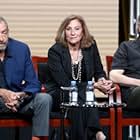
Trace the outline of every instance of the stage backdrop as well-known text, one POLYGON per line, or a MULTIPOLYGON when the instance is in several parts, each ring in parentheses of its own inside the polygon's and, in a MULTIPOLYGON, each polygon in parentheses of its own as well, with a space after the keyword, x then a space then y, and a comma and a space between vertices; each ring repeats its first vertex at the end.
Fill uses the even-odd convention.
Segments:
POLYGON ((105 61, 105 55, 112 55, 118 46, 118 6, 119 8, 118 0, 69 0, 71 1, 65 0, 10 0, 0 0, 0 16, 4 16, 7 20, 9 24, 10 28, 10 35, 25 42, 29 44, 31 49, 32 55, 36 55, 47 56, 48 49, 54 42, 55 35, 58 28, 62 20, 67 16, 71 14, 79 14, 84 17, 88 25, 89 29, 91 33, 95 38, 98 44, 99 49, 103 60, 104 67, 106 67, 105 61))

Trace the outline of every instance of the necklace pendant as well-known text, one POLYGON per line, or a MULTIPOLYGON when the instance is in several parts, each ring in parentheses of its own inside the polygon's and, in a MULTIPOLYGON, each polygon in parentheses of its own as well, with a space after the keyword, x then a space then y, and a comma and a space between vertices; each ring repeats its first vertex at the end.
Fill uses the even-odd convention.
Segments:
POLYGON ((78 64, 78 62, 80 61, 77 60, 73 61, 73 64, 78 64))

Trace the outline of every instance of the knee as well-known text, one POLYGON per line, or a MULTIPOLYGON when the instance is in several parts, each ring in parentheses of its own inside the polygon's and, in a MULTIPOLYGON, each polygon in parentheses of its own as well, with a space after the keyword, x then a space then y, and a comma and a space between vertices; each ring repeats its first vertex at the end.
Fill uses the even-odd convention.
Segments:
POLYGON ((52 97, 48 94, 42 93, 40 93, 36 95, 36 99, 39 103, 47 105, 52 106, 52 97))
POLYGON ((139 87, 135 87, 132 91, 132 94, 139 94, 140 92, 140 86, 137 86, 139 87))

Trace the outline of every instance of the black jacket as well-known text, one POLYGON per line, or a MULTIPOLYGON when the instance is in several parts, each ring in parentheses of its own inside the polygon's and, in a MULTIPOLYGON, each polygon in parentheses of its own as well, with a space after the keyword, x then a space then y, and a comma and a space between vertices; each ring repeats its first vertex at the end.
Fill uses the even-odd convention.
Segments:
MULTIPOLYGON (((54 89, 55 87, 66 86, 70 86, 70 81, 72 80, 72 76, 71 59, 70 54, 68 48, 64 47, 62 44, 58 43, 56 43, 49 49, 48 54, 48 67, 49 71, 47 75, 48 79, 46 85, 47 83, 47 90, 54 89)), ((95 81, 99 79, 101 77, 105 77, 105 73, 102 66, 99 53, 95 42, 91 47, 82 49, 82 53, 84 58, 85 63, 86 73, 87 80, 91 80, 93 76, 95 79, 95 81)))

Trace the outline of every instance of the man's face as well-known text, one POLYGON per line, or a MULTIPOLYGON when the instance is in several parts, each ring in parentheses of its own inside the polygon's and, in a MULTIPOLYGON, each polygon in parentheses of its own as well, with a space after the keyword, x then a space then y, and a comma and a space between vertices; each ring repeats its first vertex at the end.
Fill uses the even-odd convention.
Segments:
POLYGON ((7 45, 8 39, 8 29, 6 25, 2 20, 0 23, 0 51, 5 50, 7 45))

